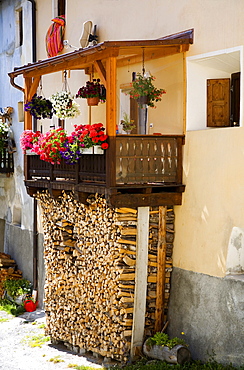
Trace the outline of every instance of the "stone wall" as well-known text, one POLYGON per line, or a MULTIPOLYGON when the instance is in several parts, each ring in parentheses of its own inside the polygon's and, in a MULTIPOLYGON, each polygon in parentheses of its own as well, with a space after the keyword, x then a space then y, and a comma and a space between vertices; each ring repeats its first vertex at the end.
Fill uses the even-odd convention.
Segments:
POLYGON ((190 350, 194 359, 207 360, 213 355, 216 361, 223 363, 232 363, 237 366, 244 363, 244 281, 243 276, 239 276, 220 278, 184 270, 174 267, 172 275, 172 284, 169 309, 169 332, 170 336, 182 337, 182 332, 184 332, 183 337, 189 345, 190 350))

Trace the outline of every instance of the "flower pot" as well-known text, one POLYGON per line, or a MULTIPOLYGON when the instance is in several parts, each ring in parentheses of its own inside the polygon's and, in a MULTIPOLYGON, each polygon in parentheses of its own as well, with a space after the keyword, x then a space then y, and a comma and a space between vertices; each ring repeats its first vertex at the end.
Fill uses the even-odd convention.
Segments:
POLYGON ((141 105, 148 104, 149 102, 149 97, 147 96, 141 96, 137 99, 137 103, 141 105))
POLYGON ((98 97, 90 97, 92 98, 87 98, 87 102, 88 106, 97 106, 99 102, 100 98, 98 97))
POLYGON ((25 152, 26 155, 36 155, 36 153, 31 151, 31 149, 27 149, 25 152))
POLYGON ((190 361, 191 357, 191 354, 187 347, 183 345, 176 345, 171 349, 170 350, 167 346, 157 345, 149 346, 146 341, 143 346, 143 353, 147 356, 151 358, 163 361, 166 361, 167 363, 176 364, 183 364, 190 361))
POLYGON ((89 148, 87 148, 83 149, 82 154, 93 154, 93 147, 89 148))
POLYGON ((99 146, 94 146, 94 154, 100 154, 100 155, 104 154, 104 150, 99 146))

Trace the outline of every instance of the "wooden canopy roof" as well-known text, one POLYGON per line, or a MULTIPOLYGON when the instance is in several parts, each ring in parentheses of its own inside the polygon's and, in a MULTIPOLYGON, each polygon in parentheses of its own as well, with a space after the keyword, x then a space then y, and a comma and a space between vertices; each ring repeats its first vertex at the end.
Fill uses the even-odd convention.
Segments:
POLYGON ((193 44, 193 29, 154 40, 111 41, 105 41, 94 46, 92 46, 82 49, 82 48, 69 53, 63 54, 19 67, 14 68, 14 71, 9 73, 12 85, 24 91, 20 86, 14 84, 14 78, 21 74, 25 77, 34 77, 57 72, 62 70, 83 69, 88 69, 93 63, 100 74, 103 68, 101 63, 110 57, 115 57, 117 67, 136 63, 142 61, 142 48, 144 51, 144 55, 145 61, 159 58, 187 51, 189 48, 189 44, 193 44))
MULTIPOLYGON (((189 45, 193 43, 193 28, 186 31, 153 40, 111 41, 105 41, 94 46, 80 49, 19 67, 17 67, 9 74, 11 85, 25 93, 25 102, 29 101, 36 92, 42 75, 46 75, 56 72, 67 70, 75 70, 84 69, 89 75, 94 67, 107 90, 106 111, 106 130, 108 135, 115 136, 116 116, 116 68, 126 65, 134 64, 142 61, 142 54, 145 61, 159 58, 188 51, 189 45), (17 85, 14 80, 18 75, 23 75, 24 79, 24 87, 17 85)), ((32 129, 32 124, 31 116, 29 112, 25 112, 25 129, 32 129)))

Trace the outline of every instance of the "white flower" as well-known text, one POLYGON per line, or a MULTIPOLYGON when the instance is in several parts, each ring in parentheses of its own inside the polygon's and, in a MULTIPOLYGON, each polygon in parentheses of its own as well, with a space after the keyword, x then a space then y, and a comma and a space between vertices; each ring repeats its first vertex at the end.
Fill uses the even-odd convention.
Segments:
POLYGON ((1 121, 0 122, 0 134, 7 134, 9 131, 9 126, 5 123, 1 121))
POLYGON ((53 105, 54 115, 60 119, 71 118, 77 117, 80 113, 79 106, 74 100, 72 95, 65 91, 61 91, 63 92, 58 92, 54 94, 50 97, 50 99, 53 105))

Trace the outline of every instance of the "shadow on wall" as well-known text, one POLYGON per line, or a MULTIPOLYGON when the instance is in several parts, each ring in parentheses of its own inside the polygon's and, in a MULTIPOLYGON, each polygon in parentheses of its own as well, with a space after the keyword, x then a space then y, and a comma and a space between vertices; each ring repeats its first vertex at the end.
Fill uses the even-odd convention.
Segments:
MULTIPOLYGON (((19 226, 8 223, 5 224, 4 251, 4 252, 10 255, 16 261, 18 268, 22 271, 23 277, 27 279, 33 283, 33 232, 29 230, 25 229, 21 229, 19 226)), ((39 308, 43 308, 44 282, 45 276, 45 272, 43 254, 43 235, 38 234, 38 294, 39 308)))
POLYGON ((4 242, 5 226, 5 221, 4 219, 0 219, 0 252, 4 252, 4 242))

